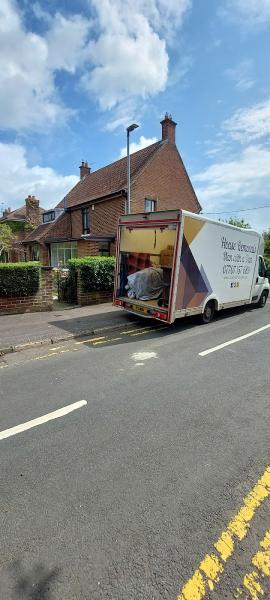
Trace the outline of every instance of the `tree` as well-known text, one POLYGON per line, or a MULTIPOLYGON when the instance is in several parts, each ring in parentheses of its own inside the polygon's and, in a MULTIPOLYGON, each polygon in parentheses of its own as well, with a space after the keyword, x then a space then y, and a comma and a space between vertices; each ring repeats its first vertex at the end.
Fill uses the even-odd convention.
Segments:
POLYGON ((11 249, 13 241, 15 237, 10 228, 7 224, 0 224, 0 260, 4 259, 4 255, 11 249))
POLYGON ((251 227, 249 223, 245 222, 243 218, 242 219, 235 217, 230 217, 228 221, 227 220, 228 224, 229 224, 242 228, 247 229, 251 227))
POLYGON ((263 232, 264 244, 264 256, 266 260, 266 262, 270 264, 270 229, 267 231, 263 232))

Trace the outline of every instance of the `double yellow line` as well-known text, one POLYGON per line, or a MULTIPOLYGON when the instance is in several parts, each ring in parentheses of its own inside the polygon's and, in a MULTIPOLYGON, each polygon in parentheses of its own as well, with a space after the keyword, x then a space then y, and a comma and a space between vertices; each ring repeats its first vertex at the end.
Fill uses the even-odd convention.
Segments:
MULTIPOLYGON (((213 551, 205 556, 192 576, 185 584, 178 595, 177 600, 203 600, 209 591, 213 591, 220 579, 225 567, 227 561, 233 553, 236 542, 245 538, 256 511, 261 505, 270 495, 270 467, 267 468, 250 493, 244 498, 242 507, 231 521, 215 543, 213 551)), ((253 560, 253 565, 260 566, 262 573, 266 558, 269 562, 265 569, 269 568, 269 576, 270 574, 270 554, 266 556, 264 552, 269 550, 265 547, 269 542, 269 534, 268 533, 261 543, 263 549, 264 555, 257 553, 253 560)), ((247 578, 244 582, 244 586, 248 589, 246 584, 258 584, 258 574, 254 573, 246 575, 247 578)), ((253 595, 252 598, 258 598, 253 595)))

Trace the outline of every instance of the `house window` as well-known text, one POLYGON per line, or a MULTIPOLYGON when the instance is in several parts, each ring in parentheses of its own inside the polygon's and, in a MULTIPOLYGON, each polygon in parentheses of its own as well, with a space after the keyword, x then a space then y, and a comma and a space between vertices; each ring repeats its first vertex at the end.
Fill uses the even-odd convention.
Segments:
POLYGON ((50 211, 43 213, 43 223, 48 223, 55 220, 55 211, 50 211))
POLYGON ((62 243, 52 243, 50 247, 51 253, 51 267, 63 267, 67 266, 68 260, 76 257, 77 253, 77 242, 64 242, 62 243))
POLYGON ((89 213, 89 209, 88 207, 82 209, 82 224, 83 234, 88 234, 90 231, 90 226, 89 213))
POLYGON ((156 200, 149 198, 145 198, 144 208, 144 212, 154 212, 156 209, 156 200))
POLYGON ((98 249, 100 257, 101 256, 110 256, 110 246, 109 242, 101 242, 98 245, 98 249))
POLYGON ((39 261, 39 244, 36 243, 32 245, 31 250, 31 260, 34 261, 39 261))

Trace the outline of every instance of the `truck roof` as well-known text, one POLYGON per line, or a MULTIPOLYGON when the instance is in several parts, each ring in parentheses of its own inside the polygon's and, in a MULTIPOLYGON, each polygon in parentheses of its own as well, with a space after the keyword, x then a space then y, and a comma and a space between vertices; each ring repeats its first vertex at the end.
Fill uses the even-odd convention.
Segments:
POLYGON ((244 233, 251 233, 259 237, 262 237, 260 233, 255 230, 251 228, 241 228, 222 221, 209 218, 206 215, 202 214, 193 213, 185 210, 177 209, 170 210, 150 212, 132 213, 124 215, 119 218, 119 225, 124 225, 128 223, 132 223, 133 225, 142 223, 146 221, 151 221, 156 222, 165 221, 181 221, 182 216, 187 216, 195 218, 201 220, 214 223, 223 227, 240 231, 242 235, 244 233))

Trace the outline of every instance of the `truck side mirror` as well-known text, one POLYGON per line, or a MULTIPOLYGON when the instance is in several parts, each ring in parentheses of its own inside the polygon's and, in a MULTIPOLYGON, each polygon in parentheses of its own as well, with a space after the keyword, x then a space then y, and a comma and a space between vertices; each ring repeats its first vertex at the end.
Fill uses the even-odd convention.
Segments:
POLYGON ((266 268, 265 273, 265 277, 269 279, 270 282, 270 268, 266 268))

